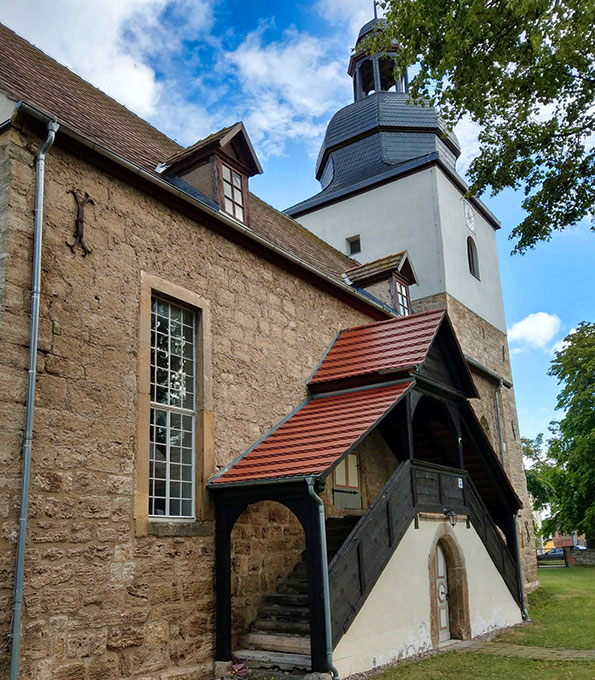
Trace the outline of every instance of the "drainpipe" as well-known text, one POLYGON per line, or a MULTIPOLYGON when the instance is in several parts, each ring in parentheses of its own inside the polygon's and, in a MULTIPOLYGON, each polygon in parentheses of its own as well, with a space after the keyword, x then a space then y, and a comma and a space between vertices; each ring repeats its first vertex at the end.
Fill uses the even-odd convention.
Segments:
POLYGON ((39 322, 43 216, 44 182, 46 154, 54 142, 55 136, 59 128, 57 121, 53 120, 47 124, 48 135, 38 152, 36 167, 34 240, 32 284, 28 381, 26 403, 26 417, 24 441, 21 498, 15 576, 11 638, 10 680, 17 680, 19 661, 25 556, 29 497, 29 491, 34 413, 35 387, 39 322))
POLYGON ((496 414, 500 457, 503 468, 505 467, 504 454, 504 450, 502 428, 500 410, 500 392, 502 387, 505 381, 501 378, 499 383, 494 393, 495 396, 496 414))
POLYGON ((523 620, 526 621, 531 621, 525 602, 525 597, 522 571, 521 566, 521 556, 518 535, 519 537, 518 513, 515 513, 514 518, 514 534, 517 569, 517 578, 519 586, 519 592, 521 597, 522 603, 521 611, 523 620))
POLYGON ((333 665, 332 654, 332 637, 331 624, 330 603, 328 569, 328 561, 326 539, 326 530, 324 510, 324 505, 322 499, 314 490, 314 478, 309 478, 306 480, 309 494, 317 505, 319 521, 321 546, 321 556, 323 579, 323 601, 325 620, 325 628, 327 669, 331 672, 334 680, 340 680, 337 668, 333 665))

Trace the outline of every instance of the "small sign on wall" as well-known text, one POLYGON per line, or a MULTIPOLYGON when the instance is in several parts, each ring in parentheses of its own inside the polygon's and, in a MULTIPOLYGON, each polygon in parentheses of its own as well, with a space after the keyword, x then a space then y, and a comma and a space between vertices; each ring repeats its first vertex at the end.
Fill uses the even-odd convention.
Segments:
POLYGON ((463 478, 458 477, 458 488, 462 489, 463 487, 463 478))

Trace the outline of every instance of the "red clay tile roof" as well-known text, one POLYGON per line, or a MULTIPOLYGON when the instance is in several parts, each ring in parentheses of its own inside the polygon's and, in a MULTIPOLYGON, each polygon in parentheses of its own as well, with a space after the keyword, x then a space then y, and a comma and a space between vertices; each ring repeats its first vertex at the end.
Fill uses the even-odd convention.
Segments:
POLYGON ((370 374, 390 372, 415 368, 424 361, 431 344, 445 315, 445 310, 435 310, 343 330, 336 339, 308 384, 312 385, 370 374))
MULTIPOLYGON (((62 123, 147 171, 152 173, 157 165, 182 152, 183 148, 126 108, 39 50, 0 23, 0 90, 16 101, 23 100, 57 119, 62 123)), ((251 194, 250 198, 251 230, 315 268, 343 283, 342 273, 355 262, 315 236, 291 218, 279 212, 251 194)))
POLYGON ((271 433, 235 461, 228 469, 211 479, 209 483, 214 486, 221 484, 257 482, 274 479, 317 476, 329 470, 350 449, 374 427, 377 423, 403 396, 412 385, 413 380, 370 388, 310 398, 286 420, 281 422, 271 433))

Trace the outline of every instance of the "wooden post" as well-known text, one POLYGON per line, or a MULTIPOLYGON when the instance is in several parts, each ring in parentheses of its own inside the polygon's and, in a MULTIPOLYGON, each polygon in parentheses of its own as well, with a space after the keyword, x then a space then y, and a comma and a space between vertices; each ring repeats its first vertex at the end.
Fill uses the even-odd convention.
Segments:
POLYGON ((318 513, 318 508, 313 499, 308 498, 307 522, 303 523, 306 531, 306 551, 308 582, 310 628, 311 656, 312 672, 326 672, 326 650, 327 646, 323 592, 323 569, 328 569, 328 564, 323 565, 321 536, 318 513))

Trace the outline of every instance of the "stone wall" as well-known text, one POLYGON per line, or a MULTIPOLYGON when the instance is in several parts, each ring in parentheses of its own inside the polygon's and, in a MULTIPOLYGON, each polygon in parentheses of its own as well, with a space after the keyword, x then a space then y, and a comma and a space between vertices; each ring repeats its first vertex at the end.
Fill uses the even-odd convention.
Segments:
POLYGON ((576 566, 590 566, 595 567, 595 549, 588 549, 586 550, 576 550, 572 551, 572 555, 576 560, 576 566))
MULTIPOLYGON (((417 300, 413 304, 416 312, 439 308, 446 308, 464 353, 508 380, 512 382, 507 336, 447 294, 441 294, 417 300)), ((513 486, 523 505, 523 509, 519 513, 519 531, 525 586, 529 592, 537 586, 537 571, 536 554, 530 502, 527 491, 515 399, 513 388, 502 387, 499 392, 504 466, 513 486)), ((495 392, 497 385, 482 372, 473 369, 472 375, 481 399, 471 401, 476 414, 484 426, 496 453, 500 456, 500 449, 495 392)))
MULTIPOLYGON (((46 169, 46 200, 38 372, 27 554, 26 558, 21 680, 116 678, 212 678, 214 617, 213 523, 150 525, 144 536, 134 521, 139 303, 142 271, 163 278, 210 301, 213 378, 214 471, 228 463, 304 399, 305 381, 340 328, 370 321, 367 316, 263 258, 62 149, 59 143, 49 151, 46 169), (86 208, 85 240, 93 252, 86 257, 68 250, 76 212, 70 189, 88 192, 96 203, 86 208)), ((0 492, 0 633, 5 637, 9 627, 20 492, 21 454, 25 402, 34 201, 34 159, 41 140, 30 133, 7 130, 0 138, 0 233, 7 236, 0 332, 0 464, 3 476, 0 492)))
POLYGON ((249 506, 237 521, 232 531, 232 623, 234 642, 249 629, 251 623, 256 619, 259 608, 266 596, 276 591, 278 585, 301 559, 306 547, 304 531, 296 516, 281 504, 268 501, 249 506))

